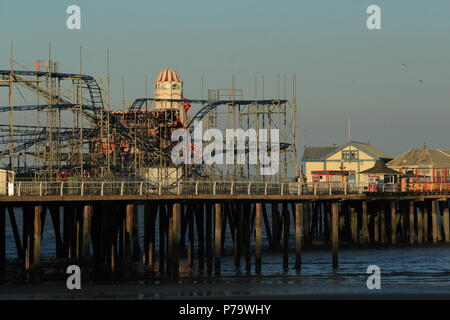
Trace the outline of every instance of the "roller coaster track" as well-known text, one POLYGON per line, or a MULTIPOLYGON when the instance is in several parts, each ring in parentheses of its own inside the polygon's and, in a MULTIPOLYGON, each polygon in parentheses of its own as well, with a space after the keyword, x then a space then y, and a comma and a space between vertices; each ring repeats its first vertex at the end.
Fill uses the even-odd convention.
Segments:
MULTIPOLYGON (((201 104, 203 105, 190 121, 187 127, 190 135, 192 134, 196 127, 205 116, 212 111, 222 105, 252 105, 257 107, 262 106, 283 104, 289 102, 285 100, 215 100, 183 99, 184 100, 176 99, 168 99, 146 98, 139 98, 134 100, 132 104, 129 108, 130 112, 136 112, 140 110, 146 102, 156 102, 160 101, 180 103, 201 104)), ((202 165, 194 164, 189 166, 190 175, 198 175, 200 171, 204 169, 202 165)), ((283 142, 279 146, 279 150, 286 150, 292 144, 283 142)), ((163 150, 164 153, 170 153, 173 147, 172 145, 163 150)), ((249 148, 245 146, 244 152, 249 153, 249 148)), ((270 145, 266 148, 269 153, 272 149, 270 145)), ((234 150, 235 154, 238 153, 238 150, 234 150)))
MULTIPOLYGON (((13 110, 50 110, 55 106, 56 109, 68 109, 86 118, 95 125, 99 124, 101 120, 106 123, 109 122, 111 128, 117 132, 121 137, 133 143, 135 141, 129 129, 124 126, 113 114, 103 112, 104 108, 103 102, 102 91, 95 78, 89 75, 66 73, 43 72, 16 70, 12 71, 8 70, 0 70, 0 76, 5 80, 11 80, 26 88, 51 101, 56 101, 55 105, 47 105, 21 106, 17 109, 13 106, 13 110), (37 85, 23 76, 51 77, 63 80, 82 81, 82 89, 87 89, 90 97, 90 105, 83 105, 80 109, 80 105, 74 104, 67 98, 53 94, 44 88, 37 85)), ((168 158, 167 154, 163 153, 157 145, 149 141, 136 137, 136 143, 138 148, 146 152, 155 154, 164 158, 168 158)), ((29 141, 19 149, 27 148, 34 143, 29 141)), ((10 107, 2 107, 1 112, 9 111, 10 107)), ((2 153, 2 157, 9 153, 2 153)), ((35 143, 40 141, 36 140, 35 143)))

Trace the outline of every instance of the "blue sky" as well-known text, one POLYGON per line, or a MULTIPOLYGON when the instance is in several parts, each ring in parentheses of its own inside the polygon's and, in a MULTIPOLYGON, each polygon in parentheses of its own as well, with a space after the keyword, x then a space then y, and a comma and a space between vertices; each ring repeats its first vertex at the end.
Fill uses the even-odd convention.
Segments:
MULTIPOLYGON (((83 72, 102 78, 106 72, 106 49, 110 48, 112 84, 112 104, 119 105, 122 97, 121 76, 126 78, 126 98, 131 99, 143 96, 145 74, 152 81, 160 70, 169 66, 179 71, 185 83, 185 97, 198 99, 201 95, 201 79, 203 75, 206 88, 225 88, 231 86, 231 76, 236 75, 237 87, 243 88, 245 97, 254 97, 254 76, 265 77, 265 97, 276 96, 278 74, 297 75, 299 114, 298 122, 299 145, 341 144, 347 140, 347 117, 352 118, 352 139, 367 141, 393 155, 398 155, 409 148, 420 147, 425 141, 429 147, 450 148, 448 119, 450 115, 450 2, 443 0, 424 1, 414 0, 380 1, 352 0, 292 0, 164 1, 44 0, 38 1, 0 0, 0 68, 7 68, 11 41, 14 41, 14 57, 21 63, 31 67, 35 59, 45 59, 48 54, 48 43, 52 43, 52 56, 61 63, 64 72, 79 72, 79 45, 83 46, 83 72), (382 30, 369 31, 366 27, 366 8, 372 4, 380 5, 382 12, 382 30), (67 18, 66 7, 72 4, 80 5, 82 12, 82 30, 68 30, 64 24, 67 18)), ((0 89, 0 96, 7 92, 0 89)))

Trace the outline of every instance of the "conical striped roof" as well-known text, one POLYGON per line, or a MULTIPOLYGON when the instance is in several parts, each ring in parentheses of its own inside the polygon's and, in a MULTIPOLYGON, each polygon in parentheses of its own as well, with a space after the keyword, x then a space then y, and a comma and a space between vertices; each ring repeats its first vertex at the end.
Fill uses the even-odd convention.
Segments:
POLYGON ((181 82, 181 78, 177 71, 176 71, 173 69, 163 69, 158 75, 155 80, 155 82, 164 82, 168 81, 173 82, 181 82))

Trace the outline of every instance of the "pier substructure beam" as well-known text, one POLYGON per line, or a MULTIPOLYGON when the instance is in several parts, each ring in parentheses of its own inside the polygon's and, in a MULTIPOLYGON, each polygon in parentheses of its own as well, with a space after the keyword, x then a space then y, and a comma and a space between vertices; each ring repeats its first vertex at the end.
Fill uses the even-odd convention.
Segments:
POLYGON ((122 257, 122 269, 125 276, 128 277, 131 269, 132 258, 133 252, 133 219, 135 212, 135 204, 127 204, 125 207, 125 216, 123 220, 123 236, 121 240, 123 242, 122 246, 123 250, 122 257))
POLYGON ((417 206, 417 243, 420 244, 423 242, 423 203, 419 203, 417 206))
POLYGON ((368 218, 367 201, 362 201, 362 219, 361 238, 361 243, 364 244, 368 244, 369 242, 369 235, 368 222, 368 218))
POLYGON ((212 274, 213 260, 212 244, 213 240, 212 233, 212 226, 213 216, 212 203, 206 203, 205 229, 206 243, 205 242, 206 252, 207 273, 208 275, 212 274))
POLYGON ((339 203, 337 202, 332 202, 332 217, 331 222, 332 226, 331 229, 332 251, 332 263, 333 269, 337 269, 338 267, 338 253, 339 231, 339 203))
POLYGON ((423 203, 423 238, 425 243, 429 241, 429 212, 430 214, 429 203, 425 201, 423 203))
POLYGON ((88 258, 90 254, 91 236, 91 221, 92 217, 93 207, 92 205, 84 205, 83 207, 82 228, 82 244, 81 257, 84 259, 88 258))
POLYGON ((181 207, 180 203, 174 203, 172 207, 172 229, 173 229, 172 233, 173 237, 172 254, 172 261, 173 269, 172 271, 174 276, 177 277, 179 274, 179 252, 180 242, 181 220, 181 207))
POLYGON ((380 223, 381 231, 380 229, 381 235, 380 233, 381 243, 384 244, 386 243, 386 220, 385 207, 385 203, 383 202, 381 203, 380 214, 380 223))
POLYGON ((42 234, 42 206, 38 205, 33 208, 34 212, 33 221, 33 255, 33 264, 35 265, 39 265, 40 263, 41 254, 42 234))
POLYGON ((214 244, 214 252, 215 256, 214 258, 215 268, 215 272, 216 276, 219 276, 221 272, 221 264, 222 242, 222 220, 221 203, 215 203, 214 208, 215 206, 215 221, 214 244))
POLYGON ((437 211, 437 204, 438 206, 437 200, 432 200, 432 207, 431 211, 432 217, 432 239, 433 243, 436 243, 438 240, 438 230, 437 211))
POLYGON ((262 261, 261 255, 262 251, 262 238, 261 223, 262 207, 262 203, 256 203, 255 206, 255 229, 256 233, 255 240, 256 240, 255 247, 255 273, 258 275, 262 274, 261 273, 262 261))
POLYGON ((158 255, 159 271, 160 275, 164 274, 165 270, 165 263, 166 249, 167 227, 166 229, 167 223, 167 219, 166 206, 164 203, 160 203, 158 207, 159 207, 159 250, 158 255))
POLYGON ((391 213, 391 244, 394 244, 395 246, 397 239, 397 205, 396 201, 391 201, 390 205, 391 213))
POLYGON ((193 207, 191 203, 187 204, 188 234, 188 253, 187 251, 188 257, 188 262, 190 270, 190 272, 192 272, 194 264, 194 245, 195 247, 194 240, 194 226, 195 212, 193 207))
POLYGON ((351 235, 353 245, 358 243, 358 217, 356 209, 354 206, 352 206, 350 207, 351 231, 351 235))
POLYGON ((155 263, 155 233, 156 217, 157 213, 155 209, 149 202, 145 202, 144 205, 144 264, 148 266, 153 270, 155 263))
POLYGON ((243 211, 242 212, 244 221, 243 226, 244 224, 244 230, 243 234, 244 240, 244 248, 245 262, 245 266, 247 274, 250 274, 251 270, 251 211, 252 213, 251 207, 251 203, 245 202, 244 202, 242 207, 243 211))
POLYGON ((4 274, 6 255, 6 226, 5 211, 5 207, 1 206, 0 207, 0 282, 1 284, 4 280, 4 274))
POLYGON ((283 223, 283 269, 286 273, 288 271, 289 261, 289 243, 290 221, 290 217, 288 209, 287 203, 283 203, 282 205, 283 223))
POLYGON ((39 265, 40 261, 42 232, 41 234, 41 222, 42 206, 38 205, 33 207, 23 207, 23 227, 24 259, 24 269, 27 273, 33 265, 39 265))
POLYGON ((75 258, 76 250, 76 244, 74 239, 76 238, 75 234, 76 224, 75 226, 76 214, 76 208, 73 206, 65 206, 63 210, 64 217, 63 222, 63 236, 64 256, 70 259, 75 258))
POLYGON ((444 236, 445 242, 449 242, 450 240, 450 229, 449 212, 449 208, 448 201, 444 201, 443 206, 442 223, 444 231, 444 236))
POLYGON ((295 203, 295 241, 296 239, 295 246, 295 267, 297 272, 300 272, 301 268, 301 257, 302 235, 302 231, 303 209, 303 204, 301 203, 295 203))
POLYGON ((415 208, 414 201, 412 200, 410 201, 409 202, 409 240, 410 244, 414 244, 415 242, 415 208))
POLYGON ((195 212, 196 218, 196 222, 198 237, 197 235, 198 245, 198 264, 199 272, 203 272, 204 270, 204 262, 205 244, 204 229, 205 231, 204 220, 204 207, 203 203, 201 203, 196 206, 196 214, 195 212))

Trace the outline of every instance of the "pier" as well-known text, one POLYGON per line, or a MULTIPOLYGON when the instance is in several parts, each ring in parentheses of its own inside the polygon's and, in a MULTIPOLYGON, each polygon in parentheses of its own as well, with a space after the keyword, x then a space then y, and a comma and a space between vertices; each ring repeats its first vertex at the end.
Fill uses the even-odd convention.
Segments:
POLYGON ((330 250, 330 268, 339 268, 339 247, 344 243, 362 247, 403 243, 415 245, 450 241, 448 191, 401 192, 401 188, 391 188, 389 192, 368 192, 356 185, 234 181, 185 181, 169 187, 161 184, 149 184, 141 181, 89 182, 42 182, 13 182, 14 195, 0 196, 0 267, 2 276, 6 265, 5 256, 6 218, 10 222, 18 259, 22 263, 24 274, 32 274, 40 266, 43 228, 51 228, 54 233, 56 258, 69 260, 87 270, 107 275, 130 276, 133 263, 142 263, 157 276, 173 278, 180 275, 180 260, 190 271, 194 269, 212 276, 220 276, 225 239, 231 239, 233 246, 232 251, 235 265, 248 273, 261 274, 265 251, 272 250, 280 253, 285 272, 293 262, 297 272, 301 274, 302 250, 311 248, 313 239, 323 239, 330 250), (23 213, 23 231, 19 232, 16 213, 19 208, 23 213), (144 246, 139 245, 139 231, 143 225, 144 246), (139 220, 137 212, 139 205, 143 210, 144 221, 139 220), (295 261, 289 261, 289 254, 295 250, 295 261), (262 241, 264 233, 268 242, 266 247, 262 241))

